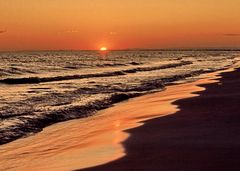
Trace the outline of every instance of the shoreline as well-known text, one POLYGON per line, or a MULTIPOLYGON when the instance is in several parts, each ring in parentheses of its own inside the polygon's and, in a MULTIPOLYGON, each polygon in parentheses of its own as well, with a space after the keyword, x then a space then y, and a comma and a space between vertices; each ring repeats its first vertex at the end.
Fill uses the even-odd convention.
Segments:
MULTIPOLYGON (((46 154, 48 150, 50 155, 56 155, 63 158, 68 159, 69 155, 79 156, 79 152, 84 150, 89 152, 89 148, 92 156, 91 158, 85 158, 91 162, 89 163, 79 163, 74 158, 69 161, 72 165, 70 170, 89 167, 98 165, 118 159, 126 155, 123 146, 120 144, 130 136, 124 132, 128 129, 141 126, 143 121, 167 115, 172 114, 178 111, 177 107, 171 103, 175 101, 184 98, 188 98, 197 96, 194 92, 202 91, 205 89, 197 85, 201 84, 217 82, 214 78, 214 73, 210 73, 208 79, 209 80, 200 79, 194 82, 167 86, 167 90, 160 92, 139 97, 130 100, 116 105, 101 112, 102 114, 86 119, 87 121, 86 129, 91 129, 82 133, 79 138, 84 142, 74 142, 77 144, 74 144, 61 137, 62 132, 68 132, 72 137, 64 137, 68 139, 76 138, 75 132, 69 132, 68 128, 71 128, 75 131, 81 131, 81 127, 84 129, 81 124, 85 121, 68 121, 68 123, 60 123, 44 129, 43 131, 33 136, 24 139, 20 139, 6 145, 0 146, 0 151, 6 155, 1 158, 2 165, 7 167, 8 163, 13 163, 14 162, 3 160, 7 157, 18 154, 25 154, 26 150, 30 153, 42 154, 42 149, 46 154), (137 107, 139 109, 143 104, 146 105, 147 99, 151 109, 154 105, 156 109, 151 111, 146 114, 147 109, 141 116, 135 116, 132 118, 127 116, 132 114, 139 115, 139 113, 133 113, 133 108, 128 110, 127 114, 121 118, 123 116, 108 117, 104 123, 103 120, 103 114, 113 115, 118 108, 118 113, 126 112, 126 107, 137 107), (102 153, 96 153, 100 156, 97 157, 94 151, 90 149, 98 149, 101 147, 107 149, 107 153, 104 153, 105 157, 101 157, 102 153), (173 86, 172 91, 178 92, 176 86, 183 88, 186 91, 180 92, 179 96, 173 96, 168 92, 173 86), (160 108, 155 106, 159 103, 158 99, 163 97, 164 93, 166 98, 162 100, 163 106, 170 105, 163 109, 158 109, 160 108), (71 153, 62 155, 59 153, 65 153, 62 148, 56 149, 65 144, 69 147, 63 147, 72 150, 66 150, 71 153), (109 140, 107 135, 111 135, 110 131, 116 131, 109 140), (114 124, 109 127, 102 125, 105 124, 111 123, 112 120, 114 124), (108 143, 113 140, 111 138, 116 139, 114 143, 108 143), (24 144, 31 144, 28 146, 23 148, 24 144), (45 145, 38 144, 37 142, 43 142, 45 145), (53 140, 56 146, 51 146, 53 140), (66 141, 63 145, 59 141, 66 141), (89 123, 92 123, 92 127, 89 128, 89 123), (92 158, 95 156, 99 162, 92 158), (31 145, 32 141, 37 143, 31 145), (53 139, 50 142, 47 138, 53 139), (189 87, 185 88, 188 83, 189 87), (122 120, 123 123, 117 121, 122 120), (75 128, 71 126, 75 124, 75 128), (117 135, 117 139, 113 136, 117 135), (20 146, 20 151, 14 149, 19 149, 20 146), (99 122, 95 122, 99 120, 99 122)), ((58 166, 54 165, 58 160, 53 157, 50 157, 51 160, 46 161, 46 159, 39 157, 37 163, 40 161, 50 162, 48 166, 53 168, 47 170, 57 170, 58 166)), ((35 170, 47 169, 40 165, 37 165, 35 160, 29 167, 35 170)), ((28 156, 22 155, 23 159, 28 160, 28 156)), ((65 162, 61 165, 68 165, 70 164, 65 162)), ((204 75, 199 76, 204 78, 204 75)), ((225 71, 219 71, 220 73, 225 71)))
MULTIPOLYGON (((10 114, 6 113, 0 113, 2 119, 14 119, 14 117, 19 117, 21 122, 15 125, 8 127, 0 129, 0 145, 1 145, 23 138, 27 137, 36 133, 41 132, 45 128, 54 124, 76 119, 80 119, 90 117, 94 115, 99 111, 109 108, 116 104, 136 97, 140 97, 147 94, 164 91, 165 87, 169 85, 174 85, 174 82, 188 80, 186 79, 200 77, 205 74, 210 73, 220 72, 227 69, 226 68, 222 68, 214 71, 210 70, 198 70, 183 74, 177 74, 173 76, 150 80, 146 80, 142 82, 139 86, 124 90, 105 90, 102 87, 103 91, 110 91, 110 96, 100 100, 99 99, 87 104, 78 106, 79 105, 54 111, 47 111, 42 115, 35 115, 31 116, 31 114, 25 116, 26 112, 21 113, 21 109, 19 114, 16 114, 10 110, 10 114)), ((76 94, 80 93, 81 94, 88 94, 91 90, 87 89, 80 89, 76 90, 76 94)), ((92 90, 93 92, 97 91, 99 90, 92 90)))
POLYGON ((127 130, 131 137, 123 143, 124 147, 127 151, 127 155, 120 159, 98 166, 85 169, 77 169, 80 171, 123 171, 133 170, 144 171, 148 170, 155 171, 171 171, 175 170, 186 171, 209 171, 213 170, 230 171, 240 170, 239 160, 240 148, 240 131, 239 127, 240 113, 239 105, 240 95, 240 75, 239 68, 231 72, 222 72, 218 83, 199 85, 207 90, 193 93, 200 95, 195 97, 180 99, 172 103, 179 106, 179 111, 173 114, 145 121, 143 126, 127 130))

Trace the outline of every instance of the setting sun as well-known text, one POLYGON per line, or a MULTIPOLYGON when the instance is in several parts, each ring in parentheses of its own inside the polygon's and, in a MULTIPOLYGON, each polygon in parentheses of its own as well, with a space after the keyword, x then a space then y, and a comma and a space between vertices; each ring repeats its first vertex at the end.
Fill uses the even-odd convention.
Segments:
POLYGON ((109 50, 105 47, 102 47, 101 46, 100 51, 106 51, 109 50))
POLYGON ((240 28, 240 0, 77 0, 0 0, 0 167, 0 171, 9 170, 22 171, 26 170, 107 171, 117 170, 124 171, 136 170, 143 171, 186 171, 219 171, 240 171, 239 157, 240 153, 240 28))

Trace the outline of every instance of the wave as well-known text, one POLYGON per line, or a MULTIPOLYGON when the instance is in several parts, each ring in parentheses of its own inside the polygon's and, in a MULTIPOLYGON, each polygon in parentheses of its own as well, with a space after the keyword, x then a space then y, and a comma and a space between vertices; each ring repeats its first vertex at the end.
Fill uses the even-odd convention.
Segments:
POLYGON ((33 74, 35 74, 35 72, 28 69, 21 68, 15 67, 8 67, 10 68, 6 68, 4 69, 0 68, 0 76, 5 76, 16 75, 20 75, 28 73, 33 74))
POLYGON ((124 52, 112 52, 107 59, 102 59, 99 55, 94 52, 54 52, 28 53, 0 54, 1 63, 0 64, 0 91, 1 95, 0 100, 0 144, 7 143, 19 138, 27 136, 40 131, 45 127, 55 123, 72 119, 88 117, 92 115, 97 111, 111 106, 114 104, 130 98, 153 92, 164 90, 166 85, 172 84, 172 82, 194 77, 203 73, 215 71, 233 65, 238 59, 239 53, 227 52, 217 52, 217 55, 212 56, 210 52, 200 52, 196 51, 180 52, 158 52, 154 51, 142 52, 124 52), (82 73, 88 69, 93 70, 90 74, 82 73), (54 76, 50 76, 50 74, 58 74, 54 76), (10 88, 6 92, 6 86, 10 88), (39 84, 44 82, 48 84, 39 84), (80 79, 84 80, 78 81, 80 79))
POLYGON ((94 74, 76 75, 61 76, 51 77, 41 77, 43 78, 37 77, 19 78, 8 78, 0 80, 0 83, 9 84, 36 84, 46 82, 51 82, 68 80, 81 79, 87 78, 102 77, 107 77, 116 76, 125 75, 129 73, 143 72, 150 71, 165 69, 178 67, 192 64, 192 62, 188 61, 180 61, 182 62, 171 64, 169 64, 151 67, 140 67, 124 70, 117 71, 111 72, 107 72, 94 74))
MULTIPOLYGON (((13 119, 16 123, 14 125, 3 128, 0 129, 0 145, 7 143, 19 138, 41 131, 45 127, 58 122, 65 121, 72 119, 83 118, 93 115, 96 111, 107 108, 111 106, 116 103, 151 92, 159 91, 164 90, 166 85, 171 84, 175 81, 183 80, 184 79, 202 74, 202 73, 213 72, 213 70, 197 70, 185 74, 172 76, 159 79, 155 79, 144 81, 138 86, 133 88, 129 88, 115 89, 111 87, 109 89, 101 87, 95 88, 94 89, 88 88, 82 88, 77 90, 71 93, 81 95, 86 94, 90 95, 95 94, 101 94, 108 93, 109 96, 100 100, 91 101, 85 105, 72 106, 65 108, 51 111, 47 111, 43 114, 35 115, 33 111, 21 110, 21 112, 13 110, 11 112, 10 110, 3 112, 4 110, 0 113, 0 119, 7 122, 13 119)), ((27 107, 31 101, 39 101, 42 99, 36 98, 26 100, 27 107)), ((20 102, 23 109, 24 107, 24 102, 20 102)))

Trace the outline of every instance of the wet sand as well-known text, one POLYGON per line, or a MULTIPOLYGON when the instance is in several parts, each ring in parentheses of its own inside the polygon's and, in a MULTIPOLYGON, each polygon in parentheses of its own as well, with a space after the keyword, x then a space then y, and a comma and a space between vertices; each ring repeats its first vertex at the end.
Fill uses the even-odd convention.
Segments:
POLYGON ((220 83, 214 84, 208 84, 202 85, 206 90, 199 93, 200 96, 186 99, 182 99, 174 102, 174 105, 178 105, 180 110, 174 114, 146 121, 144 125, 127 131, 131 136, 128 140, 124 142, 124 147, 127 151, 127 155, 121 159, 101 166, 83 170, 86 171, 126 171, 130 170, 143 171, 225 171, 236 171, 240 170, 239 158, 240 154, 240 111, 239 107, 240 97, 240 74, 239 69, 237 71, 220 74, 224 77, 220 79, 220 83))
MULTIPOLYGON (((180 167, 184 170, 192 169, 191 167, 198 168, 202 165, 201 161, 204 157, 204 162, 211 161, 211 156, 220 155, 219 161, 221 165, 222 148, 227 150, 226 152, 230 152, 235 151, 231 148, 238 148, 238 142, 233 140, 233 137, 239 136, 234 134, 237 130, 231 127, 234 131, 227 135, 228 127, 224 124, 228 119, 221 114, 224 110, 220 111, 220 119, 214 114, 208 114, 215 111, 211 107, 218 110, 217 104, 224 108, 232 108, 229 104, 225 106, 219 100, 224 99, 227 101, 231 97, 227 91, 229 91, 220 84, 211 84, 217 82, 215 73, 200 76, 204 78, 197 81, 183 84, 168 86, 166 91, 161 92, 139 97, 117 105, 113 107, 100 112, 95 116, 80 120, 71 121, 54 125, 35 135, 27 138, 18 140, 0 147, 0 170, 76 170, 90 167, 94 167, 87 170, 160 170, 176 170, 180 167), (219 126, 217 120, 224 120, 223 124, 219 126), (218 102, 211 106, 212 100, 218 100, 218 102), (217 91, 219 94, 213 94, 209 91, 217 91), (209 84, 203 87, 199 87, 200 84, 209 84), (197 104, 196 99, 200 99, 201 103, 197 104), (197 114, 203 110, 205 114, 197 114), (195 93, 200 91, 200 97, 195 93), (203 91, 206 86, 207 91, 203 91), (220 88, 224 88, 224 93, 220 88), (231 139, 221 138, 226 137, 231 139)), ((224 76, 221 81, 227 80, 224 76)))

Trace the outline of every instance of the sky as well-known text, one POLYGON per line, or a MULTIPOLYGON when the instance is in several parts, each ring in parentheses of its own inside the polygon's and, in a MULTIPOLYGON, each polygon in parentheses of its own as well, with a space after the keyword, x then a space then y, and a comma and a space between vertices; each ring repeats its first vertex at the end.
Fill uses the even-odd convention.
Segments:
POLYGON ((148 49, 181 48, 240 48, 240 0, 117 0, 16 0, 0 0, 0 51, 33 50, 85 50, 98 49, 104 46, 111 49, 150 48, 148 49))

